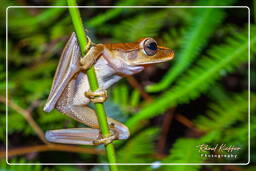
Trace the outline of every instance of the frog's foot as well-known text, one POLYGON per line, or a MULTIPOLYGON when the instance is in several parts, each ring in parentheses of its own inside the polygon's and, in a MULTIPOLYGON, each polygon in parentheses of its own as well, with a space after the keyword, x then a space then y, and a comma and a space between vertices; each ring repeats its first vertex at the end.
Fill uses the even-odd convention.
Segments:
POLYGON ((97 140, 93 141, 94 145, 105 144, 106 145, 112 142, 113 140, 118 139, 118 134, 116 133, 111 133, 111 135, 103 138, 103 137, 100 132, 100 136, 97 140))
POLYGON ((107 97, 108 97, 107 92, 106 90, 99 90, 95 91, 89 91, 85 92, 85 96, 90 99, 93 103, 101 103, 106 101, 107 97))

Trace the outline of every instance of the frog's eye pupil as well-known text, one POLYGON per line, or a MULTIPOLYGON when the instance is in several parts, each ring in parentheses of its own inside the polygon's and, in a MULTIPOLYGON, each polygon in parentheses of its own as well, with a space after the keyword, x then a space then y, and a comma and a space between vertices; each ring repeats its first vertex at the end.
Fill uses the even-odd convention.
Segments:
POLYGON ((148 48, 152 50, 157 50, 157 44, 154 42, 153 42, 149 44, 148 48))

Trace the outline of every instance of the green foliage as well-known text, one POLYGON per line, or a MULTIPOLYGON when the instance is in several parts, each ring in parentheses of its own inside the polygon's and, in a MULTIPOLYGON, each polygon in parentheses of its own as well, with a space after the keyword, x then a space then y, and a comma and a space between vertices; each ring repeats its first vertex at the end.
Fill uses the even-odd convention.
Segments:
MULTIPOLYGON (((164 110, 171 107, 181 103, 188 103, 190 99, 194 99, 197 97, 203 92, 207 90, 215 81, 223 75, 223 73, 231 72, 234 68, 247 60, 248 48, 247 31, 242 33, 233 33, 233 36, 227 39, 225 44, 212 47, 208 53, 210 57, 206 56, 199 60, 196 65, 186 73, 186 75, 177 80, 177 84, 172 88, 156 99, 154 103, 147 106, 142 109, 138 114, 131 118, 127 121, 127 125, 132 128, 141 120, 150 118, 159 114, 164 110)), ((256 45, 256 36, 251 37, 251 46, 256 45)), ((256 29, 255 27, 252 27, 252 31, 256 29)), ((252 49, 255 51, 256 49, 252 49)))
POLYGON ((156 138, 156 136, 159 132, 159 129, 155 128, 150 128, 138 134, 136 137, 132 138, 119 150, 118 155, 118 162, 121 163, 148 163, 153 161, 153 157, 152 155, 154 151, 154 142, 156 138))
POLYGON ((126 114, 135 112, 138 107, 140 100, 141 96, 138 90, 136 89, 130 90, 130 88, 127 83, 128 82, 122 82, 124 83, 119 83, 119 84, 114 86, 110 91, 111 96, 111 100, 121 108, 122 112, 126 114))
MULTIPOLYGON (((1 170, 3 169, 5 171, 25 171, 23 170, 30 171, 41 171, 43 170, 41 165, 7 165, 7 164, 5 160, 1 160, 1 170)), ((20 163, 26 163, 26 160, 24 159, 14 159, 7 161, 11 164, 20 163)), ((48 169, 44 169, 44 171, 45 171, 48 169)))
POLYGON ((182 37, 184 35, 185 29, 183 28, 178 28, 180 29, 174 28, 172 29, 170 29, 168 33, 166 33, 163 35, 164 43, 166 43, 165 46, 168 47, 173 47, 173 49, 176 49, 181 46, 182 42, 182 39, 179 37, 182 37))
MULTIPOLYGON (((8 122, 8 132, 9 134, 20 132, 22 131, 24 134, 25 135, 35 135, 35 132, 32 130, 30 126, 28 128, 28 126, 22 115, 21 115, 17 112, 16 112, 11 109, 9 109, 9 113, 10 115, 8 116, 8 120, 12 121, 10 122, 8 122)), ((0 119, 4 126, 5 120, 6 122, 6 117, 4 117, 0 119)), ((4 138, 4 137, 0 137, 3 138, 2 141, 4 138)), ((4 136, 4 133, 3 134, 4 136)))
MULTIPOLYGON (((246 122, 247 115, 248 111, 248 93, 243 93, 245 94, 235 96, 228 99, 219 101, 219 103, 215 104, 209 105, 210 110, 207 112, 207 116, 200 115, 195 122, 198 128, 202 129, 200 130, 208 131, 220 129, 224 129, 224 128, 228 127, 236 121, 242 120, 242 121, 246 122)), ((251 96, 252 102, 256 102, 255 96, 253 95, 251 96)), ((252 103, 251 108, 253 112, 255 108, 256 107, 254 103, 252 103)))
POLYGON ((208 93, 209 98, 210 98, 214 101, 218 101, 227 100, 229 95, 225 90, 223 86, 217 83, 218 84, 216 84, 213 86, 211 88, 208 93))
MULTIPOLYGON (((216 134, 211 138, 211 142, 219 142, 239 146, 242 150, 237 154, 241 155, 241 153, 248 154, 248 119, 247 121, 248 115, 248 93, 242 93, 227 97, 227 99, 218 101, 218 103, 209 104, 210 108, 208 112, 207 111, 207 116, 200 115, 196 118, 194 122, 198 128, 205 131, 209 134, 216 134)), ((253 114, 256 110, 256 101, 255 94, 251 94, 251 101, 250 110, 253 114)), ((255 129, 254 120, 251 124, 251 133, 255 129)), ((246 163, 248 159, 246 157, 242 160, 246 163)))
MULTIPOLYGON (((165 158, 162 162, 163 163, 200 163, 203 161, 199 154, 198 153, 198 149, 195 148, 198 144, 199 141, 196 139, 187 139, 183 138, 185 139, 180 139, 176 141, 176 142, 173 146, 169 156, 165 158)), ((195 171, 199 170, 201 166, 199 165, 193 165, 195 166, 187 165, 181 165, 173 166, 171 165, 161 166, 161 170, 165 171, 172 170, 179 171, 183 171, 188 170, 195 171)))
MULTIPOLYGON (((89 20, 87 24, 90 27, 94 27, 96 28, 105 24, 106 24, 106 22, 112 19, 114 19, 123 13, 123 9, 121 8, 112 8, 108 10, 108 11, 98 15, 89 20)), ((123 0, 116 3, 116 6, 133 6, 136 4, 137 6, 142 5, 140 6, 147 5, 153 5, 154 3, 158 3, 159 6, 159 3, 165 3, 166 0, 146 0, 142 1, 130 0, 123 0)), ((132 9, 127 11, 129 11, 128 15, 130 12, 134 12, 133 13, 137 10, 132 9)))
MULTIPOLYGON (((9 17, 12 18, 9 22, 8 24, 10 25, 11 30, 19 36, 23 36, 27 34, 35 33, 39 30, 46 27, 57 18, 62 14, 63 14, 64 8, 52 8, 36 16, 31 16, 25 8, 22 8, 18 10, 15 8, 10 8, 8 9, 9 13, 9 17), (26 22, 24 22, 24 20, 26 17, 26 22), (19 12, 19 10, 22 10, 22 12, 19 12), (17 10, 17 14, 16 12, 17 10)), ((65 2, 66 1, 59 1, 51 5, 55 6, 59 6, 66 5, 65 2)))
MULTIPOLYGON (((175 79, 177 77, 185 70, 187 69, 192 62, 196 58, 203 48, 203 47, 207 45, 207 42, 220 23, 221 23, 224 17, 223 9, 213 8, 198 8, 196 11, 196 16, 190 21, 191 23, 186 32, 183 36, 181 45, 182 49, 177 53, 176 60, 173 67, 167 72, 160 83, 147 87, 148 92, 155 92, 160 91, 168 87, 175 79), (207 26, 207 29, 204 27, 207 26)), ((207 5, 219 5, 222 1, 215 0, 213 1, 206 1, 209 3, 207 5)), ((226 5, 230 4, 230 1, 224 1, 228 4, 222 4, 226 5)))
POLYGON ((144 15, 146 14, 140 15, 139 15, 130 19, 128 19, 119 24, 113 31, 113 36, 120 40, 135 41, 142 37, 152 37, 156 36, 160 28, 167 22, 168 16, 168 12, 164 11, 157 12, 159 13, 144 15), (125 35, 122 33, 126 32, 126 34, 125 35))

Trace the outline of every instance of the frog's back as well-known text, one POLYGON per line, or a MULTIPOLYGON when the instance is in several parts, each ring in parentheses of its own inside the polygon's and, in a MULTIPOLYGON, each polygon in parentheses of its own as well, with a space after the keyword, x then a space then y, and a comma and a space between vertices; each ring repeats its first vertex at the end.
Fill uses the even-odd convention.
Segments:
POLYGON ((118 43, 104 44, 105 47, 112 51, 114 50, 127 51, 138 50, 139 48, 139 44, 136 42, 132 43, 118 43))

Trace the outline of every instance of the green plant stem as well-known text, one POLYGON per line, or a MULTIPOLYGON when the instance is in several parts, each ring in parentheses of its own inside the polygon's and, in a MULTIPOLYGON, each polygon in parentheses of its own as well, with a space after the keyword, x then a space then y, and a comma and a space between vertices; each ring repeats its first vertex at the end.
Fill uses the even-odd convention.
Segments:
MULTIPOLYGON (((86 34, 85 34, 81 18, 78 9, 75 7, 70 7, 69 10, 78 40, 78 41, 81 51, 82 56, 86 55, 85 49, 87 42, 86 38, 86 34)), ((103 104, 104 103, 95 103, 96 111, 99 124, 103 137, 107 137, 110 136, 110 132, 108 126, 106 114, 103 104)), ((98 88, 98 84, 97 79, 94 68, 90 67, 87 72, 87 74, 91 90, 95 92, 98 88)), ((115 153, 113 144, 111 143, 107 145, 105 145, 105 146, 108 159, 109 163, 116 163, 115 153)), ((67 0, 68 5, 71 6, 77 6, 76 0, 67 0)), ((111 170, 113 171, 117 171, 117 165, 110 165, 111 170)))

